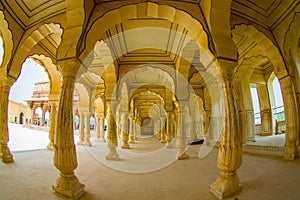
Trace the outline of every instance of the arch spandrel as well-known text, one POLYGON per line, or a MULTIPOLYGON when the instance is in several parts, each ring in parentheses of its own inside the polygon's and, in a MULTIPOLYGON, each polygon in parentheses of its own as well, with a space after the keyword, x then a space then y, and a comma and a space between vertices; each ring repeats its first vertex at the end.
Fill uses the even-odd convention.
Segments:
POLYGON ((273 63, 276 74, 279 78, 282 77, 286 76, 288 73, 281 55, 279 49, 274 45, 272 41, 268 38, 261 32, 251 25, 247 25, 243 24, 242 25, 238 25, 232 30, 233 40, 237 46, 240 55, 239 60, 239 65, 242 57, 244 59, 259 56, 263 56, 269 58, 270 62, 272 62, 273 63), (248 47, 252 42, 256 45, 251 47, 251 51, 245 52, 244 49, 248 47))
MULTIPOLYGON (((0 11, 0 37, 2 37, 3 43, 4 52, 3 53, 2 63, 0 63, 0 69, 3 68, 7 68, 8 63, 11 58, 11 56, 13 49, 13 45, 12 34, 10 30, 9 29, 7 21, 6 21, 2 11, 0 11)), ((1 46, 0 48, 2 48, 1 46)))
MULTIPOLYGON (((52 23, 50 24, 45 24, 41 25, 38 29, 34 30, 31 35, 26 38, 23 39, 18 48, 13 59, 11 61, 8 70, 8 74, 13 77, 17 78, 19 76, 21 69, 22 64, 27 57, 34 54, 37 53, 33 51, 35 46, 45 38, 51 36, 52 34, 56 34, 60 35, 62 34, 62 30, 58 24, 54 24, 52 23)), ((59 43, 60 41, 60 37, 57 38, 59 38, 57 42, 59 43)))

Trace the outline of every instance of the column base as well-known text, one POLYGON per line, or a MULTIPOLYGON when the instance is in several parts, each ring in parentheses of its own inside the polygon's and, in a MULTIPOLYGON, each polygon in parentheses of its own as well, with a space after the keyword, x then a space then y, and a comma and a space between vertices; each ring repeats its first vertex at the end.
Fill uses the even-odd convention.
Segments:
POLYGON ((13 156, 10 151, 8 146, 5 144, 4 146, 2 143, 0 151, 0 156, 3 162, 5 163, 9 163, 14 162, 13 157, 13 156))
POLYGON ((296 152, 292 153, 285 153, 284 155, 284 159, 287 160, 294 160, 298 157, 298 153, 296 152))
POLYGON ((59 178, 58 177, 57 182, 55 186, 52 186, 53 191, 58 194, 63 195, 74 199, 78 199, 86 192, 84 191, 85 185, 80 183, 78 179, 74 174, 70 175, 65 175, 61 174, 59 178))
POLYGON ((110 142, 109 141, 107 146, 109 150, 108 153, 109 154, 105 156, 106 160, 119 160, 119 156, 116 150, 116 146, 110 142))
POLYGON ((98 138, 94 141, 99 142, 105 142, 105 139, 102 137, 98 138))
POLYGON ((130 149, 129 144, 127 143, 123 143, 121 147, 123 149, 130 149))
POLYGON ((166 144, 166 148, 173 148, 173 144, 171 142, 167 142, 166 144))
POLYGON ((54 143, 50 141, 48 145, 47 144, 47 149, 53 151, 54 147, 54 143))
POLYGON ((181 153, 177 153, 176 158, 177 156, 177 160, 182 160, 189 159, 189 155, 185 152, 181 153))
POLYGON ((77 145, 82 145, 83 146, 84 145, 84 141, 83 140, 79 140, 77 143, 77 145))
POLYGON ((92 146, 92 145, 89 139, 85 139, 85 141, 83 143, 84 146, 92 146))
POLYGON ((221 171, 221 174, 217 179, 210 187, 210 192, 212 192, 217 198, 222 199, 227 196, 230 195, 235 194, 241 191, 242 187, 240 186, 239 185, 239 179, 236 173, 235 172, 227 173, 222 173, 221 171))
POLYGON ((203 144, 207 146, 209 146, 211 143, 209 139, 205 138, 203 144))
POLYGON ((135 143, 135 137, 133 136, 131 136, 129 140, 129 143, 135 143))
POLYGON ((109 151, 108 155, 105 156, 105 159, 108 160, 119 160, 119 156, 117 152, 116 153, 116 149, 114 152, 110 151, 109 151))

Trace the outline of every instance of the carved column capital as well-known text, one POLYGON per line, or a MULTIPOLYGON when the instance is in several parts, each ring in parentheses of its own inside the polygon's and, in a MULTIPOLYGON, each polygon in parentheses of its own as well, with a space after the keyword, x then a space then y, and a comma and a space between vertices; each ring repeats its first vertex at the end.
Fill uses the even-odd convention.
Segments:
POLYGON ((57 62, 58 66, 58 68, 63 77, 71 77, 76 78, 78 72, 81 65, 81 63, 75 58, 71 58, 73 59, 69 59, 60 61, 57 62))

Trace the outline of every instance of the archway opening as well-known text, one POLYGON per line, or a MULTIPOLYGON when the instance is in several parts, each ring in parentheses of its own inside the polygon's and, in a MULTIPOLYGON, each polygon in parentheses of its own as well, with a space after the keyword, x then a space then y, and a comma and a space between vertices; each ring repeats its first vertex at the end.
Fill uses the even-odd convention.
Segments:
POLYGON ((141 135, 144 136, 149 136, 154 134, 153 124, 153 120, 149 117, 146 117, 142 119, 141 128, 141 135))
POLYGON ((24 124, 24 113, 22 111, 19 116, 19 124, 24 124))
POLYGON ((253 104, 254 118, 255 130, 255 134, 260 134, 261 132, 261 119, 260 106, 258 94, 257 89, 254 85, 251 84, 250 90, 251 94, 251 96, 253 104))
MULTIPOLYGON (((276 75, 271 82, 271 87, 269 87, 270 91, 269 90, 270 96, 273 98, 270 98, 271 103, 273 112, 274 130, 274 134, 286 133, 285 132, 286 129, 285 122, 284 105, 282 95, 282 93, 279 81, 276 75)), ((272 77, 269 78, 272 79, 272 77)))
POLYGON ((22 126, 14 124, 9 120, 8 126, 10 135, 10 143, 12 151, 46 148, 49 141, 48 134, 48 129, 44 128, 42 122, 49 124, 49 110, 47 113, 46 111, 48 95, 50 89, 50 85, 48 75, 45 70, 43 66, 42 66, 34 60, 28 57, 22 65, 20 74, 16 81, 12 86, 10 90, 9 96, 9 100, 8 119, 11 119, 10 115, 18 116, 17 123, 26 126, 22 126), (16 135, 20 132, 26 134, 26 141, 19 142, 18 135, 16 135), (19 111, 17 115, 14 115, 15 110, 19 111), (45 114, 45 118, 43 118, 43 114, 45 114), (24 120, 24 119, 26 119, 26 124, 24 120))

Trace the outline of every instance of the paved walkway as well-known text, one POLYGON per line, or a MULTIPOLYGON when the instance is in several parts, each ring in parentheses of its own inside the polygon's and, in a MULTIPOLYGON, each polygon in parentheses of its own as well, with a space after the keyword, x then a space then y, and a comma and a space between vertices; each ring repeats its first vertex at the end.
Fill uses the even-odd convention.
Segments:
MULTIPOLYGON (((133 156, 128 154, 135 148, 140 149, 139 154, 145 154, 144 149, 139 148, 139 145, 149 145, 145 143, 133 145, 131 150, 124 152, 120 152, 120 161, 105 161, 108 163, 100 162, 106 154, 107 149, 105 143, 97 143, 92 140, 93 146, 89 147, 77 146, 78 167, 75 172, 80 181, 86 185, 85 189, 86 193, 80 200, 151 200, 155 199, 160 200, 217 200, 209 191, 209 185, 213 183, 219 175, 220 171, 217 167, 217 161, 218 151, 214 148, 204 159, 198 159, 199 148, 203 145, 192 145, 187 151, 190 156, 188 160, 176 161, 160 169, 141 173, 127 173, 122 170, 106 166, 109 162, 116 166, 128 166, 127 159, 132 159, 130 165, 136 164, 142 166, 148 167, 158 161, 164 162, 168 152, 160 152, 162 159, 153 160, 153 157, 146 156, 141 164, 138 155, 133 156)), ((238 172, 243 190, 234 196, 226 198, 228 200, 250 200, 254 199, 259 200, 279 200, 283 199, 294 200, 300 199, 300 178, 299 169, 300 159, 293 161, 286 161, 281 158, 277 158, 265 156, 256 156, 245 154, 243 156, 243 164, 238 172)), ((55 183, 58 176, 58 171, 53 164, 53 152, 44 149, 32 151, 18 151, 14 152, 15 163, 7 164, 0 162, 0 199, 11 200, 34 200, 38 199, 47 200, 64 200, 65 198, 54 194, 51 188, 55 183)), ((43 137, 47 140, 47 133, 43 137)), ((27 131, 23 128, 20 128, 21 131, 27 131)), ((18 130, 14 125, 13 129, 18 130)), ((33 134, 33 139, 37 136, 33 134)), ((45 141, 45 145, 49 142, 45 141)))
MULTIPOLYGON (((42 149, 46 149, 49 142, 49 135, 48 130, 45 126, 45 128, 37 127, 31 126, 33 127, 28 127, 18 124, 10 123, 8 124, 9 134, 9 144, 8 142, 9 147, 12 152, 23 151, 42 149)), ((74 135, 75 143, 79 140, 77 135, 74 135)))
MULTIPOLYGON (((11 151, 23 151, 41 149, 46 149, 49 142, 48 129, 39 127, 33 128, 35 127, 26 127, 20 124, 8 123, 9 133, 9 141, 8 145, 9 145, 11 151)), ((252 142, 246 143, 250 145, 273 146, 284 146, 285 142, 285 133, 280 135, 266 136, 256 136, 256 142, 252 142)), ((78 130, 76 130, 74 136, 75 144, 79 141, 78 135, 78 130)), ((91 131, 91 141, 95 140, 95 131, 91 131)))

